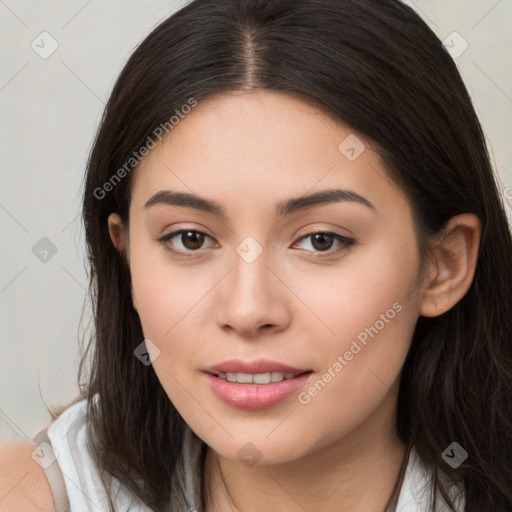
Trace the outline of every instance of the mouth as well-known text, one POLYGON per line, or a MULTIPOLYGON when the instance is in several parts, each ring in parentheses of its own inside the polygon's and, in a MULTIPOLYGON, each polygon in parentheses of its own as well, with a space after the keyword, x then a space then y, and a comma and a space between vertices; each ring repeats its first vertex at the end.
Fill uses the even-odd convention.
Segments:
POLYGON ((283 363, 266 359, 260 359, 252 361, 234 360, 225 361, 210 367, 205 370, 206 372, 220 377, 231 382, 234 375, 244 378, 249 378, 244 376, 256 376, 258 380, 267 378, 267 374, 270 375, 270 383, 274 377, 278 381, 296 376, 311 370, 310 368, 301 368, 293 367, 283 363))
POLYGON ((220 372, 211 374, 227 382, 243 384, 253 384, 264 385, 272 383, 276 383, 292 379, 307 373, 311 373, 311 371, 296 373, 293 372, 285 373, 274 371, 275 372, 255 373, 257 374, 245 373, 238 373, 226 372, 228 373, 220 372))
POLYGON ((310 369, 295 368, 281 363, 267 360, 261 360, 250 362, 245 362, 237 360, 223 362, 204 371, 211 389, 217 397, 227 404, 240 409, 261 409, 273 406, 289 397, 305 385, 314 372, 310 369))

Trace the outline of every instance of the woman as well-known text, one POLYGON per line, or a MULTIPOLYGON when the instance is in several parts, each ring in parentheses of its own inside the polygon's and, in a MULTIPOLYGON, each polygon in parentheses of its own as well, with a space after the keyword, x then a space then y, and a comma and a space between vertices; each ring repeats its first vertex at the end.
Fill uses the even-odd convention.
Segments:
POLYGON ((130 57, 110 96, 88 163, 83 206, 95 320, 90 383, 82 396, 35 439, 41 451, 58 510, 93 510, 250 511, 273 510, 421 511, 447 510, 489 512, 512 510, 511 312, 512 241, 480 125, 456 66, 437 38, 412 10, 395 0, 194 0, 155 28, 130 57), (53 464, 51 443, 59 456, 53 464))

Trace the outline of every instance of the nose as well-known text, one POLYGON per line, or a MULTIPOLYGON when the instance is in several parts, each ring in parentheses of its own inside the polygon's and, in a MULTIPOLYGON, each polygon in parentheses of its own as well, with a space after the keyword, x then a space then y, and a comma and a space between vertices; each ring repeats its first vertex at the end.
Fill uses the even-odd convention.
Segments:
POLYGON ((216 298, 217 305, 217 323, 225 331, 231 330, 237 333, 240 337, 253 338, 266 334, 283 330, 290 324, 291 315, 290 292, 286 293, 286 288, 277 276, 280 270, 269 267, 269 262, 264 252, 256 260, 249 263, 237 254, 233 259, 233 267, 224 278, 221 286, 217 288, 216 298))

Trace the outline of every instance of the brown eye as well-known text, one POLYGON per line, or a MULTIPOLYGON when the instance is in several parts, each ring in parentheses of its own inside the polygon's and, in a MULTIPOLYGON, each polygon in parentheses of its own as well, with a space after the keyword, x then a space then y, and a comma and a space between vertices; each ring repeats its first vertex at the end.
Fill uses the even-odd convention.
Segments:
POLYGON ((204 242, 205 235, 202 233, 194 231, 185 231, 181 233, 181 241, 184 247, 191 250, 195 250, 201 248, 204 242))
MULTIPOLYGON (((166 250, 178 256, 189 257, 187 258, 199 256, 203 253, 202 249, 208 248, 204 246, 206 239, 213 241, 210 237, 201 231, 182 229, 167 234, 157 240, 166 250)), ((211 246, 215 246, 214 242, 211 246)))
POLYGON ((318 234, 311 235, 312 245, 314 249, 319 251, 323 251, 327 250, 331 248, 334 242, 334 236, 322 233, 316 233, 318 234))
POLYGON ((356 241, 353 239, 344 236, 334 232, 316 232, 314 233, 310 233, 300 238, 298 244, 304 244, 308 242, 309 247, 303 247, 309 252, 313 253, 312 256, 316 253, 327 256, 342 252, 349 249, 356 241), (336 244, 339 248, 332 249, 336 244))

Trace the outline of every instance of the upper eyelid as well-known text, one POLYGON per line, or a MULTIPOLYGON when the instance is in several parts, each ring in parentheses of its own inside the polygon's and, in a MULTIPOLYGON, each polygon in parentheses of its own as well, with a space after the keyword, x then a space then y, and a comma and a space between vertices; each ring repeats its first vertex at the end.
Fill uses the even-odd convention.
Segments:
MULTIPOLYGON (((355 245, 357 243, 355 239, 341 234, 336 232, 327 230, 323 231, 319 230, 320 231, 315 231, 309 232, 299 237, 295 243, 294 241, 294 245, 298 243, 307 238, 316 234, 326 234, 333 237, 337 241, 343 244, 347 247, 355 245)), ((318 251, 314 254, 324 254, 326 257, 334 254, 338 251, 333 251, 330 249, 326 251, 318 251)), ((306 252, 311 252, 310 250, 306 252)))
POLYGON ((326 230, 319 229, 315 229, 313 228, 312 230, 308 231, 299 237, 298 240, 300 240, 309 236, 311 236, 315 234, 323 234, 334 235, 335 237, 339 237, 344 239, 346 240, 355 241, 355 239, 351 236, 345 235, 331 229, 324 229, 326 230))
POLYGON ((183 233, 190 232, 198 233, 203 234, 208 237, 212 239, 215 239, 207 233, 199 229, 180 228, 182 229, 180 229, 175 230, 171 231, 167 234, 162 235, 159 239, 159 240, 166 239, 170 239, 183 233))

